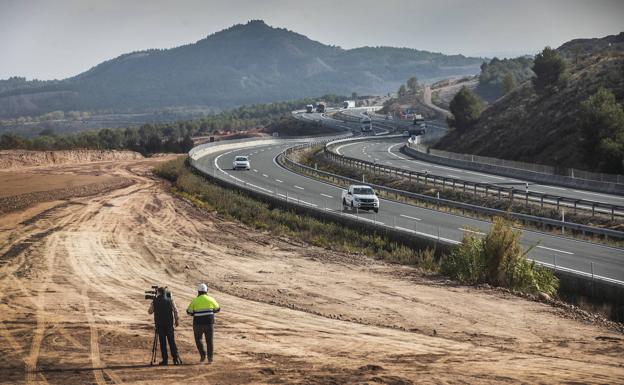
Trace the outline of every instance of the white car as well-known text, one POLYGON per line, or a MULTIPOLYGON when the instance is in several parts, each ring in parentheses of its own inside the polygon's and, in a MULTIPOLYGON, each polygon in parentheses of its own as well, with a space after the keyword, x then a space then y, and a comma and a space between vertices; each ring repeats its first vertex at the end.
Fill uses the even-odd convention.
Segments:
POLYGON ((246 156, 236 156, 233 162, 233 170, 243 169, 246 170, 250 170, 250 162, 248 157, 246 156))
POLYGON ((342 203, 344 208, 368 210, 373 210, 376 214, 379 209, 379 200, 374 191, 370 186, 362 185, 351 185, 347 190, 343 190, 342 195, 342 203))

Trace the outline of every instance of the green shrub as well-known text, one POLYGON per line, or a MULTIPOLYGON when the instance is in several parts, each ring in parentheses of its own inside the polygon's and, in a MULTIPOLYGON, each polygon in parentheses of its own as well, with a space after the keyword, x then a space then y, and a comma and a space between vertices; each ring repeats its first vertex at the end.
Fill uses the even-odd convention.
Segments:
POLYGON ((514 229, 509 222, 501 218, 495 218, 490 231, 483 239, 474 235, 466 233, 462 241, 441 263, 441 273, 468 284, 487 283, 497 286, 506 287, 526 293, 536 293, 541 292, 551 295, 557 292, 559 282, 552 271, 537 265, 526 258, 528 251, 524 251, 520 244, 520 232, 514 229))

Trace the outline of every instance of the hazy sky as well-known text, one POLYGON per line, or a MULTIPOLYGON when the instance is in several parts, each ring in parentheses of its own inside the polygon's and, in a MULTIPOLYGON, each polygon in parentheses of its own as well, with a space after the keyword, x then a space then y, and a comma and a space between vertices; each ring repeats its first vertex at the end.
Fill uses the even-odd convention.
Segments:
POLYGON ((274 0, 0 0, 0 79, 15 75, 42 79, 63 78, 77 74, 101 62, 127 52, 151 48, 168 48, 192 42, 237 23, 244 23, 251 19, 264 19, 269 25, 290 29, 320 42, 350 48, 368 45, 402 46, 439 52, 484 56, 533 53, 547 45, 555 47, 568 40, 581 37, 599 37, 624 31, 624 0, 373 0, 316 0, 296 1, 274 0))

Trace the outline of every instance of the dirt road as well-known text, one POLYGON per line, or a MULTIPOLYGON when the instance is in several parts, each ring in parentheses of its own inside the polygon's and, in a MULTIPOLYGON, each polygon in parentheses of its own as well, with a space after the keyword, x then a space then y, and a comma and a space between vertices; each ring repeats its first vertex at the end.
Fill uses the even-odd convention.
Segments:
POLYGON ((377 383, 399 384, 420 383, 624 383, 624 335, 565 317, 560 309, 495 291, 456 286, 439 278, 429 278, 409 268, 392 266, 360 256, 335 253, 249 229, 198 210, 169 194, 161 182, 150 175, 154 160, 131 160, 69 167, 64 170, 132 180, 132 185, 94 195, 44 203, 0 217, 0 384, 172 384, 304 383, 308 384, 377 383), (179 308, 184 309, 192 298, 197 281, 205 281, 223 309, 217 318, 215 363, 201 366, 192 341, 191 321, 186 316, 175 334, 185 365, 153 368, 147 365, 154 330, 142 292, 152 284, 167 284, 172 289, 179 308))

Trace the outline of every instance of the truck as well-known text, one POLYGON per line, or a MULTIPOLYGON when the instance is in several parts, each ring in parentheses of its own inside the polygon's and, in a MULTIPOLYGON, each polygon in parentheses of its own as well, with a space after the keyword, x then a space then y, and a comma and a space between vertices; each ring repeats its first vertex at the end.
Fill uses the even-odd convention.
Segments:
POLYGON ((424 119, 422 115, 420 114, 414 114, 413 123, 414 126, 416 126, 420 125, 424 123, 424 119))
POLYGON ((374 191, 370 186, 364 185, 350 185, 347 189, 342 191, 342 203, 343 209, 347 208, 353 210, 355 209, 368 211, 373 209, 376 214, 379 209, 379 200, 374 191))
POLYGON ((324 102, 318 102, 316 106, 316 112, 320 113, 324 113, 326 108, 326 106, 324 102))
POLYGON ((372 122, 370 117, 366 116, 360 119, 361 132, 363 133, 367 133, 372 132, 372 122))
POLYGON ((306 104, 306 113, 312 113, 314 109, 314 106, 312 104, 308 104, 307 106, 306 104))
POLYGON ((343 102, 343 107, 344 109, 351 108, 355 108, 355 101, 348 100, 343 102))

